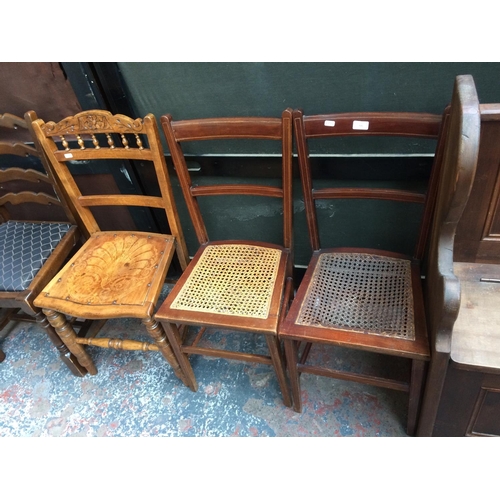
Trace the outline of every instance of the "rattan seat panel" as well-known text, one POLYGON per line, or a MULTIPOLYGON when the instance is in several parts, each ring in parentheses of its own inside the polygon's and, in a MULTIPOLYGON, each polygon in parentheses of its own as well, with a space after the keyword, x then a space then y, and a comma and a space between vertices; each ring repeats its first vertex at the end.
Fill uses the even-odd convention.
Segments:
POLYGON ((411 270, 411 264, 407 260, 361 253, 326 253, 320 255, 296 322, 298 325, 341 329, 409 340, 415 340, 414 315, 411 270))
POLYGON ((157 276, 165 267, 166 256, 170 253, 173 243, 173 237, 164 235, 150 233, 108 232, 99 232, 90 237, 77 254, 57 275, 45 288, 37 301, 41 307, 50 307, 53 299, 63 300, 69 303, 93 306, 138 306, 152 300, 153 289, 152 284, 158 280, 157 276))
POLYGON ((221 314, 235 316, 266 319, 269 315, 270 307, 282 251, 277 249, 241 244, 209 245, 203 252, 181 290, 171 304, 172 309, 221 314))
POLYGON ((42 266, 72 226, 67 223, 35 222, 9 221, 0 225, 0 291, 23 291, 27 289, 42 266))

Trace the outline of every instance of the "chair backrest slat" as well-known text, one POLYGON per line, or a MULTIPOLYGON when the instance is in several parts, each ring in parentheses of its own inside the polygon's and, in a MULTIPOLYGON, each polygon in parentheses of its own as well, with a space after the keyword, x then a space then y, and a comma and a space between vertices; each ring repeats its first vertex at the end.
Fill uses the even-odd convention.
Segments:
POLYGON ((347 199, 351 198, 358 199, 378 199, 416 203, 424 203, 426 198, 423 194, 405 190, 370 188, 324 188, 320 189, 315 189, 312 194, 313 199, 347 199))
MULTIPOLYGON (((53 181, 47 173, 28 168, 28 169, 13 166, 0 170, 0 207, 7 204, 16 205, 21 205, 25 203, 33 203, 43 205, 49 205, 64 206, 60 199, 58 198, 53 181), (16 186, 22 185, 21 191, 16 186), (26 188, 30 188, 29 192, 26 188)), ((34 146, 13 140, 0 140, 0 155, 10 155, 24 158, 31 156, 35 158, 40 158, 38 150, 34 146)), ((6 112, 5 114, 0 115, 0 127, 10 130, 27 129, 29 128, 26 120, 6 112)), ((5 214, 3 218, 8 218, 5 214)))
POLYGON ((69 160, 71 161, 88 160, 111 159, 121 159, 153 161, 153 157, 150 150, 141 150, 129 148, 109 148, 101 147, 98 149, 91 149, 86 147, 85 149, 71 149, 67 151, 63 150, 54 152, 54 155, 57 160, 64 162, 69 160))
POLYGON ((197 199, 198 196, 245 195, 264 196, 283 199, 283 244, 287 249, 292 249, 292 215, 293 211, 292 188, 292 109, 286 109, 282 114, 282 118, 264 117, 245 117, 215 118, 174 121, 170 115, 161 116, 161 122, 179 179, 189 213, 194 226, 199 243, 203 244, 210 241, 197 199), (219 139, 245 139, 282 141, 282 187, 269 186, 252 184, 237 185, 228 183, 205 186, 193 186, 184 154, 181 144, 188 141, 213 140, 219 139))
POLYGON ((173 128, 175 138, 177 142, 200 140, 229 139, 260 139, 281 140, 283 133, 281 120, 277 118, 245 117, 239 118, 214 118, 176 121, 173 128))
POLYGON ((154 196, 134 195, 87 195, 79 197, 79 201, 82 207, 103 206, 141 206, 155 208, 164 208, 164 204, 162 199, 154 196))
POLYGON ((279 198, 283 198, 283 189, 267 186, 244 184, 245 185, 200 186, 192 187, 191 192, 193 196, 229 195, 248 195, 263 196, 279 198))
POLYGON ((4 206, 7 202, 13 205, 18 205, 26 203, 34 203, 42 205, 54 205, 61 206, 60 201, 55 197, 42 192, 20 191, 22 192, 13 193, 13 192, 0 196, 0 206, 4 206))
POLYGON ((368 136, 372 135, 383 136, 422 137, 436 138, 440 123, 440 117, 434 114, 420 113, 374 112, 362 113, 351 113, 303 116, 305 134, 307 138, 338 136, 368 136))

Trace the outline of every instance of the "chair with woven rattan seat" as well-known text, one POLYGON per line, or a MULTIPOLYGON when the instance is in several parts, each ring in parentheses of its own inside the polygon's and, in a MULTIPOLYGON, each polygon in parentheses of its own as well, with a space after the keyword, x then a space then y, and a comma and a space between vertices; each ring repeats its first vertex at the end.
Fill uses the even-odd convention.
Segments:
POLYGON ((278 326, 283 314, 284 298, 292 293, 292 151, 292 109, 286 109, 280 118, 253 117, 200 119, 173 121, 170 115, 161 116, 161 122, 200 246, 190 264, 154 316, 163 326, 185 372, 190 374, 189 388, 196 392, 198 385, 188 355, 200 355, 273 365, 285 405, 292 406, 284 366, 284 357, 277 335, 278 326), (192 183, 182 145, 185 141, 216 140, 249 139, 253 141, 271 140, 281 144, 281 187, 268 185, 224 183, 197 186, 192 183), (245 195, 266 196, 281 199, 283 214, 283 245, 245 240, 228 240, 210 241, 197 198, 211 195, 245 195), (213 327, 264 335, 270 355, 201 346, 202 333, 209 333, 213 327), (192 343, 187 337, 187 326, 201 326, 201 330, 192 343))
POLYGON ((52 167, 55 176, 64 187, 86 230, 90 236, 80 249, 35 299, 35 304, 40 307, 69 349, 92 376, 97 373, 96 366, 84 346, 89 345, 104 348, 159 351, 173 368, 177 377, 186 382, 186 378, 182 372, 161 327, 153 318, 154 309, 175 253, 182 268, 186 267, 188 260, 187 250, 178 217, 155 118, 152 114, 136 119, 102 110, 89 110, 55 123, 38 120, 32 122, 36 137, 52 167), (158 183, 159 195, 147 196, 140 194, 81 194, 67 163, 77 161, 92 162, 103 159, 113 164, 111 168, 125 159, 136 160, 139 166, 153 166, 158 183), (97 207, 150 207, 163 210, 166 215, 171 234, 137 231, 101 231, 91 210, 97 207), (139 318, 154 342, 146 342, 136 339, 107 338, 76 335, 65 316, 99 320, 118 318, 139 318))
MULTIPOLYGON (((32 144, 31 124, 37 117, 34 111, 28 111, 23 118, 7 113, 0 115, 0 129, 6 133, 0 135, 0 154, 2 158, 2 166, 0 170, 0 305, 1 309, 0 330, 12 321, 27 321, 36 322, 43 327, 59 353, 61 359, 74 375, 83 376, 87 371, 70 352, 46 319, 41 310, 35 306, 33 301, 46 284, 51 280, 80 242, 81 235, 63 192, 59 188, 39 151, 32 144)), ((76 323, 80 331, 88 330, 92 323, 76 323)), ((4 352, 0 352, 0 361, 5 358, 4 352)))
MULTIPOLYGON (((279 334, 284 343, 295 411, 302 412, 300 374, 306 373, 359 382, 409 392, 407 431, 410 436, 415 432, 427 364, 430 357, 421 274, 421 264, 425 255, 426 243, 435 202, 439 173, 444 159, 460 146, 460 121, 468 88, 467 82, 460 80, 454 91, 450 120, 455 126, 440 134, 443 117, 422 113, 358 113, 306 116, 299 110, 294 110, 294 126, 310 241, 313 251, 311 260, 288 313, 279 330, 279 334), (378 136, 438 139, 431 174, 425 193, 400 188, 372 187, 314 187, 309 149, 312 139, 344 136, 378 136), (318 200, 358 199, 362 198, 407 203, 423 203, 420 227, 413 254, 409 255, 371 248, 321 248, 318 221, 318 200), (374 373, 373 366, 363 366, 361 361, 354 374, 353 368, 340 364, 340 369, 331 367, 330 359, 314 353, 314 347, 321 350, 333 349, 345 356, 354 352, 350 349, 378 353, 364 356, 373 363, 372 356, 385 355, 383 376, 374 373), (394 358, 408 358, 408 378, 404 378, 405 373, 388 373, 387 364, 396 365, 394 358)), ((361 227, 356 230, 359 234, 365 229, 361 227)))

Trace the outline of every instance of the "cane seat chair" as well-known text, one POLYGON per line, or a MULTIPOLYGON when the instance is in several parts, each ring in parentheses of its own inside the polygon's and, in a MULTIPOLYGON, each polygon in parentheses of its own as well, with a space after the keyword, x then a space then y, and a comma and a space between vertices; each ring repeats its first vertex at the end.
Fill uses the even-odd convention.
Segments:
MULTIPOLYGON (((7 113, 0 115, 0 130, 6 130, 5 138, 0 137, 0 153, 2 160, 0 175, 0 304, 2 310, 0 329, 4 328, 10 321, 35 321, 44 328, 59 353, 61 359, 76 376, 83 376, 87 371, 69 351, 34 302, 37 295, 59 270, 80 242, 80 232, 63 194, 54 180, 50 171, 44 168, 43 158, 32 144, 31 124, 37 117, 34 111, 28 111, 23 118, 7 113)), ((4 353, 0 352, 0 358, 5 359, 4 353)))
MULTIPOLYGON (((456 126, 444 135, 440 133, 442 117, 423 113, 360 113, 304 116, 300 110, 294 110, 294 126, 308 227, 313 255, 287 315, 279 330, 280 337, 284 342, 295 412, 302 412, 300 373, 307 373, 353 381, 409 392, 407 431, 412 436, 415 431, 427 363, 430 357, 422 289, 421 264, 425 255, 426 241, 435 201, 438 178, 443 156, 451 155, 451 149, 459 146, 460 132, 459 126, 463 94, 466 90, 461 80, 453 96, 452 117, 456 126), (378 136, 438 139, 430 179, 424 194, 410 190, 374 187, 332 187, 314 189, 311 162, 308 148, 312 139, 342 136, 378 136), (423 204, 420 228, 413 254, 409 255, 371 248, 321 248, 317 209, 317 200, 334 199, 360 199, 364 198, 423 204), (324 356, 311 356, 311 348, 319 344, 341 348, 344 352, 354 349, 410 359, 411 367, 406 380, 401 380, 401 373, 388 375, 387 370, 382 376, 374 375, 372 368, 353 373, 352 369, 342 364, 339 369, 332 369, 324 356)), ((357 228, 358 234, 364 228, 357 228)))
POLYGON ((155 117, 150 113, 143 119, 132 119, 123 115, 115 115, 103 110, 89 110, 67 118, 57 123, 37 120, 32 123, 35 135, 52 167, 57 180, 63 185, 89 236, 81 248, 35 299, 35 304, 40 307, 69 349, 92 376, 98 371, 84 345, 115 349, 159 351, 170 364, 178 378, 185 379, 160 325, 153 320, 153 312, 175 252, 181 267, 186 268, 188 256, 173 197, 172 190, 160 141, 155 117), (103 159, 108 161, 130 159, 142 166, 153 165, 160 193, 157 197, 139 194, 81 194, 68 165, 72 161, 92 162, 103 159), (171 234, 136 231, 101 231, 90 209, 97 207, 151 207, 165 210, 171 234), (67 316, 98 320, 118 318, 139 318, 154 342, 144 342, 138 339, 106 338, 92 336, 78 337, 67 320, 67 316))
POLYGON ((291 270, 292 262, 292 109, 286 109, 281 118, 249 117, 173 121, 170 115, 161 116, 161 122, 200 246, 190 264, 158 310, 155 316, 163 325, 174 350, 185 372, 190 374, 189 387, 196 392, 198 386, 188 355, 200 355, 269 364, 274 367, 285 406, 292 406, 284 366, 284 358, 277 334, 283 306, 288 302, 282 299, 292 292, 291 270), (281 187, 251 184, 214 184, 199 186, 192 183, 182 145, 185 141, 243 139, 281 141, 281 187), (245 195, 268 196, 283 200, 283 245, 255 241, 229 240, 210 241, 197 198, 210 195, 245 195), (204 333, 210 333, 212 327, 264 335, 270 355, 201 346, 201 339, 204 333), (201 330, 192 343, 186 336, 188 326, 201 326, 201 330))

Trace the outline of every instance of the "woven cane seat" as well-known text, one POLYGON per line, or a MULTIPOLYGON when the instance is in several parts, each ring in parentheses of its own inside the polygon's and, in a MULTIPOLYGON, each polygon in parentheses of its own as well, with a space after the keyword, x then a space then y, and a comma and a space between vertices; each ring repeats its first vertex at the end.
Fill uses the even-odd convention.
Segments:
POLYGON ((208 246, 203 252, 182 288, 171 305, 172 309, 184 310, 264 319, 268 317, 280 260, 282 254, 281 250, 251 245, 239 244, 224 244, 208 246))
POLYGON ((327 253, 320 256, 296 322, 301 325, 328 328, 336 328, 390 337, 397 337, 411 340, 415 339, 413 299, 410 262, 402 259, 361 253, 327 253))
POLYGON ((72 226, 66 223, 36 223, 9 221, 0 225, 0 291, 23 291, 27 289, 48 258, 62 239, 72 226))

